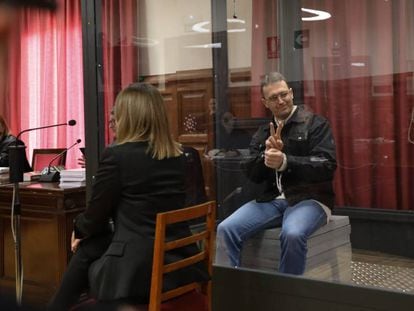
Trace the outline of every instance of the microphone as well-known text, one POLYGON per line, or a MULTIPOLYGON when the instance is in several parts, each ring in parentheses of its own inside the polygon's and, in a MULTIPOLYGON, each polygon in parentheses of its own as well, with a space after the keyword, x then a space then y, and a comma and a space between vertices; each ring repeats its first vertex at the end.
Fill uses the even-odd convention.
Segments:
POLYGON ((39 127, 27 129, 20 132, 19 133, 16 138, 16 140, 18 140, 22 134, 30 131, 44 129, 54 127, 64 126, 67 125, 72 126, 76 125, 76 120, 72 120, 74 119, 70 120, 66 123, 63 123, 51 125, 39 127))
POLYGON ((55 156, 49 163, 46 173, 41 175, 39 181, 42 182, 55 182, 59 181, 60 177, 60 172, 55 169, 52 173, 51 171, 51 167, 53 162, 57 159, 64 155, 67 151, 71 149, 77 145, 82 141, 79 138, 76 142, 62 152, 55 156))
POLYGON ((9 178, 11 183, 15 183, 22 182, 23 180, 24 169, 23 164, 26 157, 24 150, 26 148, 23 143, 23 145, 18 145, 20 138, 22 134, 30 131, 49 128, 54 127, 65 126, 67 125, 72 126, 76 125, 76 121, 72 119, 67 122, 68 123, 63 123, 45 126, 27 129, 22 131, 16 136, 16 140, 14 145, 9 146, 9 164, 10 170, 9 174, 10 176, 9 178))

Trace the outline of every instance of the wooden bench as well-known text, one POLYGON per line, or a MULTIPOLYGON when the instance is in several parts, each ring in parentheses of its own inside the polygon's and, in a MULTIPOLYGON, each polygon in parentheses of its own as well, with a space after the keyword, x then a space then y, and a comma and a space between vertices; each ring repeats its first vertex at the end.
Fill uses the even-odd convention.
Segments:
MULTIPOLYGON (((306 269, 304 275, 321 279, 341 281, 349 281, 351 277, 350 263, 352 254, 351 250, 350 235, 351 229, 348 216, 332 216, 329 223, 317 230, 308 240, 308 248, 306 269)), ((277 271, 279 264, 281 250, 279 237, 281 228, 265 230, 245 242, 242 251, 242 267, 273 271, 277 271)))

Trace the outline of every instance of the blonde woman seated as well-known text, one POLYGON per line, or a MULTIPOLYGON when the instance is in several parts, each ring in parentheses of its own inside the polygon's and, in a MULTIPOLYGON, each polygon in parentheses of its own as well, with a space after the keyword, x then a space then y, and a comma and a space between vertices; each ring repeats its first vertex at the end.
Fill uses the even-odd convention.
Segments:
MULTIPOLYGON (((49 306, 49 310, 67 310, 69 306, 76 302, 80 294, 89 288, 91 295, 100 301, 121 301, 125 299, 132 300, 137 303, 147 303, 149 298, 156 214, 162 212, 183 208, 185 199, 184 186, 184 159, 179 144, 172 139, 162 97, 156 88, 150 85, 137 83, 129 86, 118 95, 115 105, 116 143, 104 151, 99 166, 92 192, 92 196, 86 210, 75 219, 72 243, 73 256, 64 277, 60 288, 49 306), (114 233, 110 231, 108 224, 112 217, 114 224, 114 233)), ((180 270, 165 277, 165 285, 167 289, 195 281, 205 280, 208 276, 204 265, 195 265, 186 270, 180 270)), ((167 253, 166 261, 172 262, 198 252, 195 244, 167 253)), ((167 237, 174 238, 190 235, 188 224, 181 224, 167 229, 167 237)))

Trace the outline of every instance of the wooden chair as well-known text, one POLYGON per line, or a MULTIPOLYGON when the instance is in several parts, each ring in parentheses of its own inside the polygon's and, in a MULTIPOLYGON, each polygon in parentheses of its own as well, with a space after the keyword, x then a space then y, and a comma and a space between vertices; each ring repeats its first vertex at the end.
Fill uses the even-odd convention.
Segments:
POLYGON ((194 283, 188 284, 166 292, 162 292, 163 284, 163 275, 170 272, 178 270, 198 262, 204 261, 208 267, 208 271, 211 277, 212 271, 212 263, 215 226, 215 212, 216 206, 214 200, 194 206, 169 212, 161 213, 157 215, 156 230, 154 248, 154 260, 153 262, 150 301, 147 311, 174 310, 186 311, 185 306, 190 310, 194 311, 205 310, 211 311, 211 279, 204 284, 194 283), (173 224, 198 218, 200 217, 206 217, 206 223, 205 230, 181 239, 165 242, 166 225, 173 224), (195 243, 203 241, 203 247, 199 253, 191 257, 180 260, 170 264, 164 264, 164 255, 167 251, 195 243), (200 301, 195 291, 201 291, 205 296, 205 306, 197 306, 195 303, 200 301))
MULTIPOLYGON (((164 274, 184 268, 196 263, 204 261, 208 268, 208 272, 211 277, 212 273, 212 267, 216 213, 216 204, 214 200, 201 204, 177 210, 157 214, 152 273, 150 295, 150 300, 148 305, 130 305, 124 310, 135 311, 211 311, 211 280, 201 283, 193 283, 182 286, 166 292, 162 292, 164 274), (167 225, 195 219, 202 217, 206 217, 206 224, 204 229, 187 237, 167 242, 165 237, 167 225), (164 264, 164 254, 168 251, 192 244, 202 242, 202 247, 199 253, 190 257, 168 264, 164 264)), ((72 308, 71 311, 77 311, 86 310, 97 302, 93 299, 86 299, 86 300, 72 308)))
MULTIPOLYGON (((33 149, 32 163, 32 167, 33 171, 41 171, 43 168, 48 166, 51 160, 59 154, 66 150, 65 148, 51 148, 47 149, 33 149)), ((65 152, 62 156, 53 161, 52 165, 59 165, 64 166, 66 162, 66 154, 65 152)))

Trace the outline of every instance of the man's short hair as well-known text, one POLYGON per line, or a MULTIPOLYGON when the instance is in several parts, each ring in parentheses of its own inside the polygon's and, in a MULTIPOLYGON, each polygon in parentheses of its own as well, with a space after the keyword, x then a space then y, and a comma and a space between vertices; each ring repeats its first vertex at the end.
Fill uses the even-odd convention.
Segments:
POLYGON ((265 75, 264 75, 261 81, 261 85, 260 89, 262 97, 264 98, 263 88, 268 85, 282 81, 285 81, 287 84, 287 80, 286 79, 281 73, 277 72, 271 72, 265 75))

